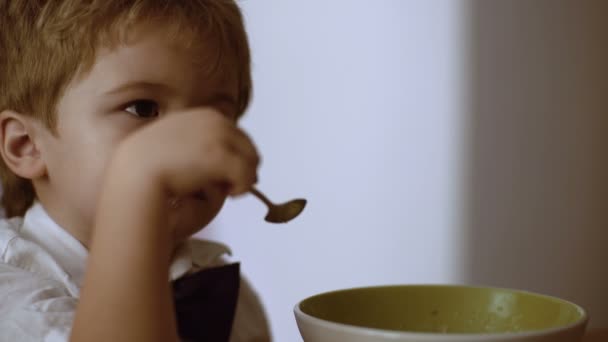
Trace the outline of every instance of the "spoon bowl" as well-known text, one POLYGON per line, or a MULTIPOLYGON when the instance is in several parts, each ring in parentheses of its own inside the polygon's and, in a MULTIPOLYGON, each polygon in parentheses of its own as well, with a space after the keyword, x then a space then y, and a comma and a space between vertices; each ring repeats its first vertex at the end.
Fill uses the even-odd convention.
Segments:
POLYGON ((266 222, 277 223, 285 223, 291 220, 299 215, 303 210, 307 203, 305 199, 295 199, 288 202, 281 204, 275 205, 274 207, 270 208, 265 218, 266 222))
POLYGON ((304 199, 296 199, 280 204, 275 204, 268 199, 265 195, 255 188, 251 188, 250 192, 262 201, 267 206, 268 210, 265 220, 271 223, 285 223, 290 221, 296 217, 302 212, 306 205, 307 201, 304 199))

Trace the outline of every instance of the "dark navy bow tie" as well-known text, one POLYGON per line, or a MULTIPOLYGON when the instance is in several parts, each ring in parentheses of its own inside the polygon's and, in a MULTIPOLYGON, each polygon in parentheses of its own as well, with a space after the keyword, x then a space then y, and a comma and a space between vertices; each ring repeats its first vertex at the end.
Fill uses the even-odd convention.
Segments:
POLYGON ((175 303, 179 336, 182 341, 213 342, 228 342, 230 337, 235 314, 238 297, 240 280, 240 265, 236 263, 224 266, 206 269, 179 279, 173 282, 173 292, 175 303))

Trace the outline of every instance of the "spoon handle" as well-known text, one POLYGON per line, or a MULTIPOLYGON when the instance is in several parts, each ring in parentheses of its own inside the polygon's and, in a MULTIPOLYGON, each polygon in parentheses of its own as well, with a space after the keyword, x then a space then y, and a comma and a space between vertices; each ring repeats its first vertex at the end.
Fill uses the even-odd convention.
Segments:
POLYGON ((250 190, 250 192, 263 202, 269 207, 271 207, 275 205, 262 193, 254 187, 253 186, 250 190))

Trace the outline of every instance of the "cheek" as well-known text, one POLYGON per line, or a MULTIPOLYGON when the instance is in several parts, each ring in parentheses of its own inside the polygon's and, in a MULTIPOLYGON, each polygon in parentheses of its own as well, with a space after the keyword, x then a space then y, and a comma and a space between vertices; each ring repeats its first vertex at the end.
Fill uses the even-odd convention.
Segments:
POLYGON ((91 145, 83 145, 73 146, 64 150, 58 164, 51 171, 56 174, 50 174, 51 179, 55 175, 56 186, 60 192, 64 192, 69 198, 63 199, 71 206, 79 211, 81 215, 89 219, 93 216, 97 203, 97 199, 103 185, 105 169, 110 156, 109 149, 105 146, 101 144, 91 145))
POLYGON ((95 210, 100 192, 103 185, 103 170, 104 162, 100 157, 99 159, 84 159, 82 163, 75 163, 73 173, 75 173, 71 179, 66 180, 73 189, 73 196, 71 199, 72 204, 81 211, 82 215, 83 215, 90 219, 94 216, 95 210))

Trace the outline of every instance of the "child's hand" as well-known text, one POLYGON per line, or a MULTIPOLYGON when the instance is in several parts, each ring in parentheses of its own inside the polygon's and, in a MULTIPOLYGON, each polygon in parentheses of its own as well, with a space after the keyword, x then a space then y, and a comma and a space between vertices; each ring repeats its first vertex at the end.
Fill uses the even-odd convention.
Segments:
MULTIPOLYGON (((219 212, 227 195, 238 195, 248 191, 257 180, 258 154, 251 140, 237 125, 213 108, 199 108, 181 112, 175 112, 159 118, 134 131, 119 144, 110 162, 98 206, 97 215, 116 215, 124 207, 130 210, 124 215, 145 217, 152 222, 144 225, 148 227, 153 225, 169 232, 173 244, 189 237, 207 225, 219 212)), ((104 229, 113 229, 104 223, 104 229)))
POLYGON ((227 193, 237 195, 246 192, 256 181, 256 170, 260 159, 252 142, 234 123, 212 108, 200 108, 162 117, 135 131, 123 140, 117 148, 107 169, 98 204, 87 273, 73 330, 73 340, 90 340, 90 336, 104 336, 103 340, 116 340, 117 335, 128 341, 139 340, 177 341, 177 331, 168 273, 173 248, 176 242, 194 233, 202 221, 196 221, 197 217, 207 215, 207 223, 217 213, 227 193), (169 209, 167 199, 185 197, 182 207, 174 211, 169 209), (185 218, 188 224, 171 226, 171 217, 185 218), (208 199, 195 199, 202 190, 208 199), (91 331, 91 316, 96 323, 91 331))
POLYGON ((231 121, 213 108, 200 108, 178 113, 172 113, 140 129, 124 140, 117 152, 118 163, 127 163, 128 166, 122 165, 121 169, 130 172, 136 172, 138 176, 147 177, 152 186, 159 186, 169 197, 178 196, 186 196, 220 186, 226 194, 237 195, 247 192, 257 181, 257 169, 259 162, 259 156, 250 138, 231 121))

